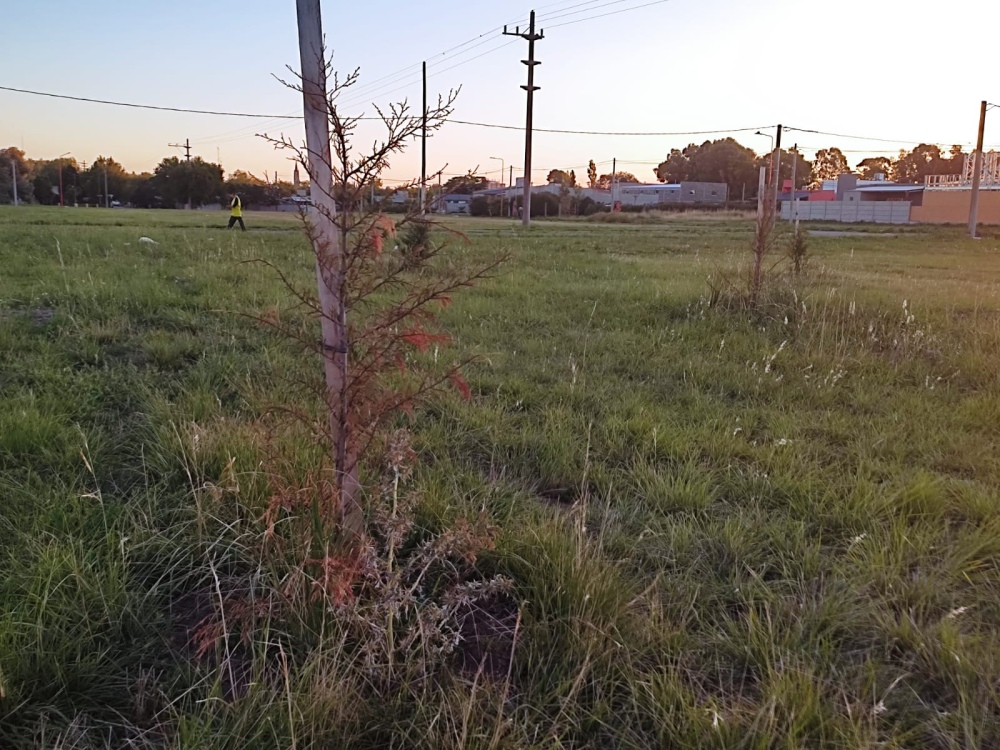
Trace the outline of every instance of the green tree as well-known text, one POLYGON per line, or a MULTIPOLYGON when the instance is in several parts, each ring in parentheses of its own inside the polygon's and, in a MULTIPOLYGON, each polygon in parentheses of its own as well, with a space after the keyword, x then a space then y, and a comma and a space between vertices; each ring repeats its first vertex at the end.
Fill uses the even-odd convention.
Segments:
POLYGON ((893 162, 889 157, 883 156, 867 158, 858 163, 857 168, 859 177, 864 180, 871 180, 875 179, 875 175, 880 174, 884 175, 887 179, 894 178, 894 166, 893 162))
POLYGON ((598 178, 597 167, 593 159, 589 160, 587 176, 588 180, 588 186, 591 188, 597 188, 598 184, 598 178))
POLYGON ((574 171, 567 172, 562 170, 554 169, 549 172, 547 176, 547 183, 559 185, 568 188, 576 187, 576 176, 574 171))
POLYGON ((129 197, 129 203, 138 208, 160 208, 163 204, 162 198, 158 195, 154 177, 151 173, 129 174, 129 185, 127 193, 129 197))
POLYGON ((42 205, 58 205, 60 201, 59 191, 61 170, 64 203, 70 205, 77 203, 80 198, 81 190, 79 175, 79 168, 74 158, 62 158, 49 161, 37 161, 33 163, 32 174, 32 186, 35 200, 42 205))
POLYGON ((682 150, 673 149, 668 156, 655 170, 657 179, 662 182, 674 182, 691 181, 725 183, 731 196, 742 195, 744 191, 752 192, 757 183, 755 163, 756 155, 751 149, 744 147, 731 137, 714 141, 705 141, 702 145, 690 144, 682 150))
POLYGON ((850 173, 850 166, 844 154, 839 148, 833 147, 826 149, 820 149, 817 153, 812 165, 810 187, 816 189, 822 186, 824 181, 837 179, 840 175, 850 173))
POLYGON ((22 150, 12 146, 4 149, 0 149, 0 204, 13 204, 13 177, 12 164, 16 167, 18 199, 20 203, 31 203, 34 199, 34 192, 31 180, 31 167, 22 150))
POLYGON ((947 159, 944 159, 941 150, 937 145, 929 144, 920 144, 909 152, 901 151, 894 165, 895 178, 897 182, 920 184, 929 175, 948 173, 947 159))
POLYGON ((102 206, 113 201, 128 203, 132 197, 128 194, 131 186, 129 175, 120 164, 110 157, 98 156, 88 169, 80 173, 80 184, 81 194, 86 202, 102 206), (105 199, 105 176, 106 180, 108 197, 105 199))
POLYGON ((667 158, 654 169, 658 181, 665 183, 676 183, 691 179, 692 164, 691 155, 700 147, 691 144, 683 150, 672 149, 667 158))
MULTIPOLYGON (((780 152, 780 164, 779 173, 777 177, 779 189, 783 189, 785 181, 791 180, 793 169, 793 156, 795 160, 795 189, 801 189, 809 183, 813 165, 799 153, 782 150, 780 152)), ((768 167, 770 163, 770 154, 759 157, 755 166, 756 171, 761 167, 768 167)))
POLYGON ((239 194, 244 206, 254 206, 273 205, 277 203, 279 196, 277 191, 272 185, 250 173, 242 170, 235 170, 226 181, 225 186, 227 194, 235 192, 239 194))
POLYGON ((951 174, 958 175, 962 174, 964 169, 966 156, 961 145, 956 144, 952 146, 949 152, 949 157, 945 162, 944 166, 946 171, 941 174, 951 174))
MULTIPOLYGON (((628 172, 621 171, 614 173, 614 181, 617 185, 626 183, 639 184, 639 179, 633 174, 628 172)), ((612 174, 604 174, 599 177, 597 187, 604 190, 610 189, 612 184, 612 174)))
POLYGON ((443 188, 444 194, 470 194, 478 190, 484 189, 488 181, 487 176, 476 175, 471 172, 465 175, 455 176, 451 178, 444 184, 443 188))
POLYGON ((219 165, 203 161, 199 156, 189 161, 181 161, 177 156, 164 159, 157 167, 154 173, 154 181, 157 193, 162 197, 164 203, 168 208, 188 204, 195 207, 220 200, 224 192, 223 179, 223 170, 219 165))

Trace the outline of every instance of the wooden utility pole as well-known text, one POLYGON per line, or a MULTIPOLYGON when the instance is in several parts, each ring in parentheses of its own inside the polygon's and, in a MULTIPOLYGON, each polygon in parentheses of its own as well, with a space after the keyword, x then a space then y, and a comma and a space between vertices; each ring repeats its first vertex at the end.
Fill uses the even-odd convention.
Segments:
POLYGON ((186 161, 190 162, 191 158, 191 148, 189 138, 187 138, 184 144, 167 144, 171 147, 185 149, 185 155, 186 161))
POLYGON ((16 161, 13 159, 11 159, 11 167, 13 180, 12 184, 13 188, 13 206, 18 206, 19 202, 18 197, 17 178, 18 180, 17 174, 16 161))
POLYGON ((527 84, 520 87, 527 91, 527 101, 525 143, 524 189, 522 203, 522 222, 525 227, 530 227, 531 194, 532 135, 533 117, 533 93, 541 87, 534 86, 534 68, 541 63, 535 59, 534 52, 535 42, 544 38, 544 33, 540 30, 538 34, 535 33, 535 11, 531 11, 530 15, 529 28, 525 33, 520 32, 519 26, 514 32, 509 32, 505 25, 503 35, 518 36, 528 41, 528 59, 521 62, 528 67, 528 77, 527 84))
POLYGON ((759 172, 758 188, 757 207, 758 222, 761 219, 764 213, 764 202, 766 198, 766 176, 769 169, 768 167, 761 166, 759 172))
POLYGON ((427 71, 426 62, 423 62, 422 67, 423 89, 422 101, 423 105, 422 116, 422 135, 421 142, 422 146, 420 194, 419 199, 421 216, 426 216, 426 191, 427 169, 427 119, 428 115, 427 100, 427 71))
MULTIPOLYGON (((796 208, 797 201, 796 196, 796 177, 798 156, 797 143, 793 146, 792 155, 793 160, 791 176, 790 207, 789 216, 790 220, 795 220, 796 208)), ((798 225, 796 220, 796 232, 798 228, 798 225)))
MULTIPOLYGON (((508 212, 508 216, 512 217, 514 201, 513 196, 508 195, 508 207, 507 205, 508 212)), ((513 187, 513 164, 509 168, 509 177, 508 194, 513 187)))
POLYGON ((612 211, 614 210, 615 198, 616 174, 616 157, 613 157, 613 166, 611 176, 611 182, 610 187, 611 193, 612 211))
POLYGON ((779 190, 779 186, 781 182, 780 172, 781 160, 781 147, 782 125, 778 123, 775 144, 775 166, 773 178, 774 182, 773 204, 774 214, 777 215, 777 197, 779 190))
POLYGON ((346 423, 346 399, 348 364, 347 320, 344 299, 343 251, 335 223, 336 203, 332 192, 333 184, 325 56, 323 42, 320 0, 296 0, 307 155, 306 167, 310 180, 310 199, 314 210, 309 215, 312 242, 315 253, 325 378, 334 463, 342 521, 357 518, 357 496, 359 488, 357 466, 348 466, 346 423))
POLYGON ((981 176, 983 168, 985 123, 988 106, 987 101, 981 101, 981 108, 976 151, 974 155, 974 167, 970 200, 969 233, 972 238, 977 238, 979 198, 981 183, 981 176))

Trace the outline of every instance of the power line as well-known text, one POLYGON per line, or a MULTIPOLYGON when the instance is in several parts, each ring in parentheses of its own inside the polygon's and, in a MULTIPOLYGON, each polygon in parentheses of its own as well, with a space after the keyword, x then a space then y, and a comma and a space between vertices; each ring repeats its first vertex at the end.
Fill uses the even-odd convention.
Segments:
MULTIPOLYGON (((383 78, 393 78, 380 87, 371 88, 375 81, 352 92, 343 100, 344 104, 353 105, 365 99, 388 95, 408 88, 416 83, 415 79, 386 92, 385 87, 417 76, 417 71, 400 75, 391 74, 383 78)), ((500 29, 494 29, 432 57, 444 56, 453 51, 473 45, 460 54, 465 54, 494 40, 492 36, 500 29)), ((563 14, 552 17, 556 19, 615 5, 629 0, 616 0, 597 7, 572 11, 582 5, 592 5, 596 0, 557 8, 554 12, 563 14), (561 11, 571 11, 566 13, 561 11)), ((440 74, 483 57, 506 46, 510 42, 494 47, 487 51, 430 74, 429 78, 440 74)), ((655 2, 589 17, 556 25, 561 26, 625 12, 665 2, 668 0, 656 0, 655 2)), ((430 62, 428 68, 441 64, 445 61, 430 62)), ((403 68, 401 74, 410 68, 403 68)))
MULTIPOLYGON (((712 135, 754 131, 773 126, 769 126, 693 131, 630 132, 626 131, 591 131, 559 129, 533 128, 533 131, 557 134, 634 137, 658 137, 683 136, 712 135)), ((513 130, 523 130, 523 126, 518 126, 449 119, 447 123, 498 129, 513 130)))
MULTIPOLYGON (((215 111, 141 104, 83 97, 0 86, 0 90, 59 99, 124 107, 181 113, 279 120, 299 119, 288 114, 275 114, 215 111)), ((607 136, 624 136, 659 137, 689 135, 707 135, 753 131, 769 127, 764 126, 692 131, 631 132, 627 131, 589 131, 579 130, 534 128, 539 132, 563 134, 607 136)), ((450 119, 448 123, 479 127, 512 130, 522 130, 521 126, 450 119)), ((365 121, 379 121, 379 117, 359 117, 354 119, 365 121)), ((206 138, 200 142, 209 142, 206 138)))
POLYGON ((549 26, 550 31, 552 29, 596 19, 620 14, 668 2, 670 0, 654 0, 654 1, 639 5, 610 12, 569 21, 549 26))
MULTIPOLYGON (((257 119, 290 121, 299 119, 293 113, 279 114, 207 110, 135 103, 38 91, 7 86, 0 86, 1 91, 65 100, 130 108, 189 114, 257 119)), ((533 128, 538 132, 557 134, 629 137, 659 137, 713 135, 757 131, 771 126, 762 126, 707 130, 639 132, 619 131, 597 131, 543 128, 533 128)), ((853 135, 788 126, 787 130, 845 139, 886 143, 895 145, 927 143, 927 141, 853 135)), ((521 131, 521 126, 452 119, 447 123, 478 127, 521 131)), ((225 142, 204 138, 195 140, 202 143, 225 142)), ((361 117, 360 120, 377 121, 378 117, 361 117)), ((956 145, 942 141, 927 145, 956 145)), ((228 132, 236 133, 249 126, 228 132)), ((489 50, 481 56, 496 50, 489 50)), ((972 145, 966 142, 958 145, 972 145)))
MULTIPOLYGON (((785 127, 786 130, 827 136, 852 140, 858 140, 887 143, 896 145, 903 144, 918 144, 925 143, 928 145, 956 145, 943 142, 939 142, 929 143, 928 141, 901 139, 892 139, 876 137, 860 136, 821 131, 813 129, 800 128, 794 127, 785 127)), ((972 145, 969 143, 964 143, 959 145, 972 145)))
MULTIPOLYGON (((567 12, 559 12, 557 15, 547 16, 543 19, 547 22, 563 18, 604 9, 608 7, 631 1, 629 0, 612 0, 596 7, 582 8, 578 10, 570 10, 573 8, 579 8, 586 5, 593 5, 592 2, 581 3, 566 9, 567 12)), ((554 29, 554 26, 549 27, 554 29)))
POLYGON ((154 105, 139 104, 91 98, 37 91, 4 86, 0 86, 0 90, 45 97, 133 108, 193 114, 264 119, 288 119, 282 115, 204 110, 182 108, 154 105))
MULTIPOLYGON (((356 106, 360 102, 377 97, 383 97, 411 87, 415 85, 418 81, 414 80, 390 90, 385 90, 377 91, 361 94, 357 96, 349 96, 339 103, 350 106, 356 106)), ((446 68, 435 71, 428 75, 428 79, 481 58, 513 43, 509 41, 501 44, 484 52, 456 63, 446 68)))
MULTIPOLYGON (((593 5, 601 0, 588 0, 585 2, 581 2, 561 8, 553 10, 550 14, 541 13, 539 15, 542 20, 549 20, 560 17, 560 16, 552 14, 564 14, 564 12, 570 11, 575 8, 579 8, 583 6, 593 5)), ((591 8, 587 10, 596 10, 596 8, 591 8)))

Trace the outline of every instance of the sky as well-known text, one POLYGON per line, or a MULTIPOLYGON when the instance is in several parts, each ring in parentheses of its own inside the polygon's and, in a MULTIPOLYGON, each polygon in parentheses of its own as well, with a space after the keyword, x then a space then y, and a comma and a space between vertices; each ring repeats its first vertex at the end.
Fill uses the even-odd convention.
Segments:
MULTIPOLYGON (((532 181, 541 182, 550 168, 575 169, 581 179, 591 158, 608 173, 612 159, 647 182, 670 149, 729 135, 759 152, 768 152, 771 140, 753 131, 772 132, 779 121, 788 127, 782 145, 799 144, 808 158, 815 149, 838 145, 853 164, 874 153, 893 153, 921 142, 971 145, 975 140, 980 99, 1000 102, 994 50, 968 32, 1000 26, 1000 2, 953 0, 945 6, 923 0, 502 0, 455 3, 391 0, 364 3, 324 0, 324 32, 339 70, 361 69, 359 85, 344 94, 343 107, 350 114, 374 114, 373 105, 407 99, 420 110, 420 61, 427 60, 431 96, 461 87, 453 119, 524 127, 526 41, 500 35, 502 25, 523 23, 534 6, 546 38, 536 44, 535 127, 614 132, 748 131, 645 137, 535 133, 532 181), (836 137, 806 130, 888 140, 836 137)), ((276 81, 298 63, 295 2, 271 0, 101 0, 9 0, 5 5, 5 37, 0 49, 0 86, 171 107, 290 115, 285 121, 158 112, 0 92, 0 146, 21 146, 31 158, 55 158, 67 152, 81 162, 110 155, 132 171, 151 171, 162 158, 184 153, 171 145, 190 139, 193 154, 234 169, 291 179, 290 153, 276 151, 255 134, 284 135, 301 142, 301 96, 276 81)), ((448 124, 428 144, 429 169, 451 175, 474 169, 497 179, 502 164, 523 174, 524 132, 448 124)), ((392 161, 386 180, 406 180, 420 174, 418 143, 392 161)), ((1000 110, 987 123, 987 145, 1000 144, 1000 110)), ((365 146, 380 135, 373 124, 364 123, 357 140, 365 146)))

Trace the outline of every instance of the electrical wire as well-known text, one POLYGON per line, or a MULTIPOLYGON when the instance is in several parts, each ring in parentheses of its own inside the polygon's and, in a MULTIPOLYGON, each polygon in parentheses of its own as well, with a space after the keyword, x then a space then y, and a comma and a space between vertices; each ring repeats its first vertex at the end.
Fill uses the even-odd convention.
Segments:
MULTIPOLYGON (((385 85, 374 90, 363 87, 353 92, 342 101, 346 106, 355 105, 365 99, 387 96, 415 85, 419 78, 417 72, 396 77, 393 81, 387 81, 385 85), (405 80, 412 77, 413 80, 390 90, 385 90, 386 86, 405 80)), ((571 10, 584 5, 592 5, 596 0, 557 8, 554 12, 562 15, 556 15, 547 20, 563 18, 581 13, 608 7, 629 0, 613 0, 600 6, 578 10, 571 10)), ((504 43, 473 57, 469 58, 443 69, 430 72, 435 65, 440 65, 443 61, 428 64, 428 79, 435 76, 481 58, 505 47, 514 41, 504 43)), ((492 35, 504 27, 499 27, 483 34, 434 57, 445 55, 449 52, 466 47, 473 42, 477 42, 460 54, 465 54, 492 41, 492 35)), ((666 2, 668 0, 656 0, 650 3, 559 24, 550 28, 561 26, 630 11, 666 2)))
MULTIPOLYGON (((540 14, 540 18, 547 21, 557 17, 559 17, 553 14, 561 14, 583 6, 592 5, 602 0, 588 0, 585 2, 581 2, 558 9, 554 10, 549 14, 540 14)), ((595 8, 591 8, 590 10, 595 10, 595 8)))
MULTIPOLYGON (((618 5, 622 3, 632 1, 630 0, 611 0, 595 7, 583 8, 576 10, 571 10, 567 9, 568 12, 561 13, 551 16, 545 16, 544 20, 548 25, 548 22, 572 16, 595 11, 599 11, 614 5, 618 5)), ((592 5, 592 3, 582 3, 579 5, 592 5)), ((578 6, 570 6, 573 7, 580 7, 578 6)), ((554 26, 549 27, 554 29, 554 26)))
MULTIPOLYGON (((213 111, 139 104, 88 98, 0 86, 0 90, 10 91, 53 98, 133 108, 219 116, 232 116, 258 119, 289 120, 294 119, 287 114, 281 115, 256 113, 213 111)), ((761 126, 695 131, 669 131, 647 132, 612 131, 594 131, 563 129, 534 128, 533 131, 543 133, 604 136, 625 136, 658 137, 689 135, 707 135, 753 131, 774 126, 761 126)), ((447 123, 506 130, 522 130, 523 126, 479 122, 449 119, 447 123)), ((361 116, 353 119, 376 121, 381 118, 361 116)))
MULTIPOLYGON (((930 145, 956 145, 942 142, 934 143, 929 143, 927 141, 900 139, 892 139, 877 137, 859 136, 828 132, 812 129, 785 126, 782 128, 787 131, 801 132, 838 138, 895 144, 895 145, 906 144, 904 145, 927 143, 930 145)), ((972 145, 967 143, 957 145, 972 145)))
POLYGON ((654 1, 643 4, 593 16, 572 20, 549 26, 550 30, 556 28, 615 15, 629 12, 669 2, 671 0, 652 0, 654 1))
POLYGON ((0 86, 0 90, 52 98, 133 108, 193 114, 264 119, 288 119, 284 115, 238 112, 215 111, 130 103, 115 101, 44 92, 5 86, 0 86))
MULTIPOLYGON (((533 132, 540 133, 603 136, 642 137, 659 137, 680 136, 713 135, 754 131, 762 128, 749 127, 726 129, 691 131, 634 132, 620 131, 615 132, 541 128, 533 127, 533 132)), ((495 124, 472 121, 449 119, 446 124, 457 124, 497 129, 514 130, 524 130, 523 126, 495 124)))

